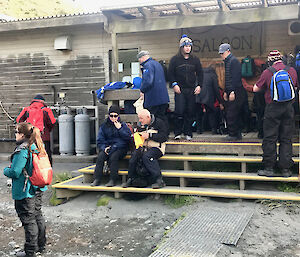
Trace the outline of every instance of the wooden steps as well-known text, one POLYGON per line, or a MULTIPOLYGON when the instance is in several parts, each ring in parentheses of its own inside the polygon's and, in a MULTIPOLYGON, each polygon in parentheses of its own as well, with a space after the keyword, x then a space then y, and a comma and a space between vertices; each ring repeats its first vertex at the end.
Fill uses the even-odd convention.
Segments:
MULTIPOLYGON (((219 197, 255 199, 292 200, 300 201, 300 194, 292 194, 274 191, 245 190, 246 182, 249 181, 247 185, 254 186, 253 182, 270 182, 299 183, 300 179, 296 176, 287 178, 281 177, 265 177, 252 173, 247 172, 247 165, 253 163, 262 163, 261 148, 261 143, 229 142, 193 142, 167 141, 167 154, 158 160, 166 167, 170 162, 183 162, 183 170, 174 170, 162 169, 162 175, 166 178, 173 178, 172 180, 166 179, 167 183, 170 182, 180 186, 168 186, 161 189, 143 188, 122 188, 119 186, 108 188, 104 186, 94 187, 90 187, 90 182, 92 182, 95 165, 88 166, 78 170, 82 175, 81 176, 53 186, 58 192, 58 197, 67 197, 75 195, 83 191, 100 191, 115 192, 115 196, 119 197, 122 192, 148 193, 163 194, 190 195, 195 195, 219 197), (191 171, 190 166, 191 162, 241 163, 241 168, 240 172, 204 171, 191 171), (200 179, 205 180, 204 184, 210 180, 226 180, 224 181, 234 180, 239 181, 239 190, 234 190, 215 188, 211 189, 194 187, 188 187, 188 182, 196 178, 198 183, 200 179), (180 180, 177 183, 176 178, 180 180)), ((125 182, 127 175, 127 162, 131 155, 127 155, 124 162, 121 163, 126 164, 125 169, 119 170, 119 175, 122 176, 122 181, 125 182)), ((294 158, 294 162, 299 164, 299 143, 293 143, 294 158)))
POLYGON ((83 175, 74 178, 57 184, 52 186, 56 189, 56 194, 58 198, 71 197, 81 193, 81 191, 93 191, 110 192, 114 192, 116 198, 120 198, 120 193, 148 193, 161 194, 184 195, 192 195, 214 197, 230 198, 253 199, 285 200, 294 201, 300 201, 300 194, 265 191, 251 190, 245 190, 221 189, 211 188, 189 187, 185 187, 167 186, 163 188, 159 189, 145 188, 137 188, 131 187, 127 188, 123 188, 119 186, 111 187, 99 186, 95 187, 91 187, 89 183, 84 182, 83 175))

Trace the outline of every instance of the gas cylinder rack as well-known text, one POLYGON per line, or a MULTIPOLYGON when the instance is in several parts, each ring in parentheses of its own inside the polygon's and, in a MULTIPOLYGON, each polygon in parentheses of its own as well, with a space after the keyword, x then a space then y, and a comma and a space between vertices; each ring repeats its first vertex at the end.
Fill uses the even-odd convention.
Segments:
MULTIPOLYGON (((90 117, 90 121, 94 121, 94 126, 95 138, 97 138, 99 126, 99 106, 90 106, 86 105, 88 106, 53 106, 49 107, 54 111, 56 117, 58 117, 60 110, 66 109, 67 108, 71 110, 71 112, 74 116, 75 117, 77 109, 86 108, 88 111, 90 117), (93 113, 91 116, 91 112, 93 113)), ((54 153, 58 153, 59 144, 58 133, 58 124, 52 133, 51 131, 51 144, 54 150, 54 153)), ((97 149, 96 148, 96 144, 91 144, 91 148, 97 149)))

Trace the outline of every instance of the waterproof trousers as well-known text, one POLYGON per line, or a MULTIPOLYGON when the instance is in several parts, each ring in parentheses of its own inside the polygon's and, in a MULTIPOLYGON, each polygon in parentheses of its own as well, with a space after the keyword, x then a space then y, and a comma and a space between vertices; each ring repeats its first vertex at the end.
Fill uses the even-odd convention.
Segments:
POLYGON ((154 147, 152 147, 141 153, 140 154, 139 150, 134 151, 129 161, 128 174, 129 178, 136 178, 137 176, 136 166, 138 161, 138 158, 142 158, 143 164, 146 169, 149 173, 151 177, 151 181, 153 181, 153 184, 157 179, 157 178, 161 177, 161 171, 158 160, 163 154, 162 153, 158 148, 154 147))
POLYGON ((242 121, 241 121, 243 106, 244 105, 246 100, 244 92, 245 90, 244 88, 240 88, 235 90, 235 100, 233 101, 227 101, 225 105, 226 111, 226 115, 228 130, 229 136, 235 137, 239 137, 241 132, 242 121))
POLYGON ((121 148, 116 150, 108 155, 103 151, 103 150, 99 152, 98 156, 94 173, 94 179, 101 181, 101 180, 103 176, 103 172, 104 162, 108 160, 108 166, 110 170, 110 179, 114 181, 115 183, 118 179, 119 161, 119 160, 123 159, 127 152, 127 148, 121 148))
POLYGON ((183 135, 187 135, 192 137, 192 126, 195 110, 195 100, 194 89, 192 88, 182 88, 180 94, 175 93, 175 114, 176 118, 175 122, 174 131, 175 136, 180 135, 183 133, 185 134, 183 135))
POLYGON ((20 200, 15 200, 15 209, 20 219, 25 231, 25 241, 24 248, 26 255, 30 256, 34 256, 35 253, 40 249, 44 249, 46 244, 46 227, 44 218, 42 212, 41 208, 42 204, 42 199, 43 191, 37 190, 35 196, 31 198, 27 198, 20 200))
POLYGON ((263 126, 264 132, 263 142, 262 146, 263 150, 263 161, 265 168, 275 168, 277 160, 277 142, 279 142, 279 156, 278 167, 281 169, 289 169, 293 165, 292 154, 292 139, 294 132, 294 115, 293 100, 288 102, 274 102, 267 104, 265 109, 263 126))

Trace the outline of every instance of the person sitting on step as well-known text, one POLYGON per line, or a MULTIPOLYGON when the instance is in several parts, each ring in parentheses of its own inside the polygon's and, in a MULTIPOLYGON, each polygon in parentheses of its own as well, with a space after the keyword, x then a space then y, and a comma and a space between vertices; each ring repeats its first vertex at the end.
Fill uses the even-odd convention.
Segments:
MULTIPOLYGON (((139 133, 143 141, 143 149, 141 157, 145 168, 149 174, 151 183, 153 188, 157 189, 165 186, 165 183, 163 182, 160 167, 158 161, 159 158, 164 155, 165 151, 165 143, 168 137, 168 130, 164 122, 160 119, 151 114, 147 109, 142 109, 138 114, 140 128, 139 129, 139 133)), ((128 177, 128 181, 121 186, 124 187, 132 186, 134 180, 137 176, 137 172, 136 168, 138 160, 139 159, 135 157, 141 153, 137 148, 133 153, 131 159, 129 160, 128 177)))
POLYGON ((94 173, 94 180, 91 186, 100 186, 103 175, 104 162, 107 160, 110 171, 110 180, 105 186, 111 187, 116 185, 118 177, 119 164, 119 160, 123 159, 127 152, 128 151, 131 138, 131 132, 125 122, 122 122, 119 116, 120 110, 118 106, 111 106, 109 110, 109 116, 106 120, 100 127, 98 134, 97 141, 97 146, 100 151, 98 155, 97 161, 94 173))

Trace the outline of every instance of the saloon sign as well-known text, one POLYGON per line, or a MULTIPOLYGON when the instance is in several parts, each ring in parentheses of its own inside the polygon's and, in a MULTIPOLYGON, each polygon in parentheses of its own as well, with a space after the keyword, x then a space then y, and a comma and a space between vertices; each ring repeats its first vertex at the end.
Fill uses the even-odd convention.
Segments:
POLYGON ((261 27, 259 23, 252 24, 230 25, 217 26, 202 28, 184 29, 182 34, 187 34, 193 41, 193 52, 197 55, 203 58, 211 58, 218 57, 218 48, 220 44, 224 43, 228 43, 231 45, 233 54, 241 57, 249 55, 260 55, 262 49, 261 42, 261 27))

